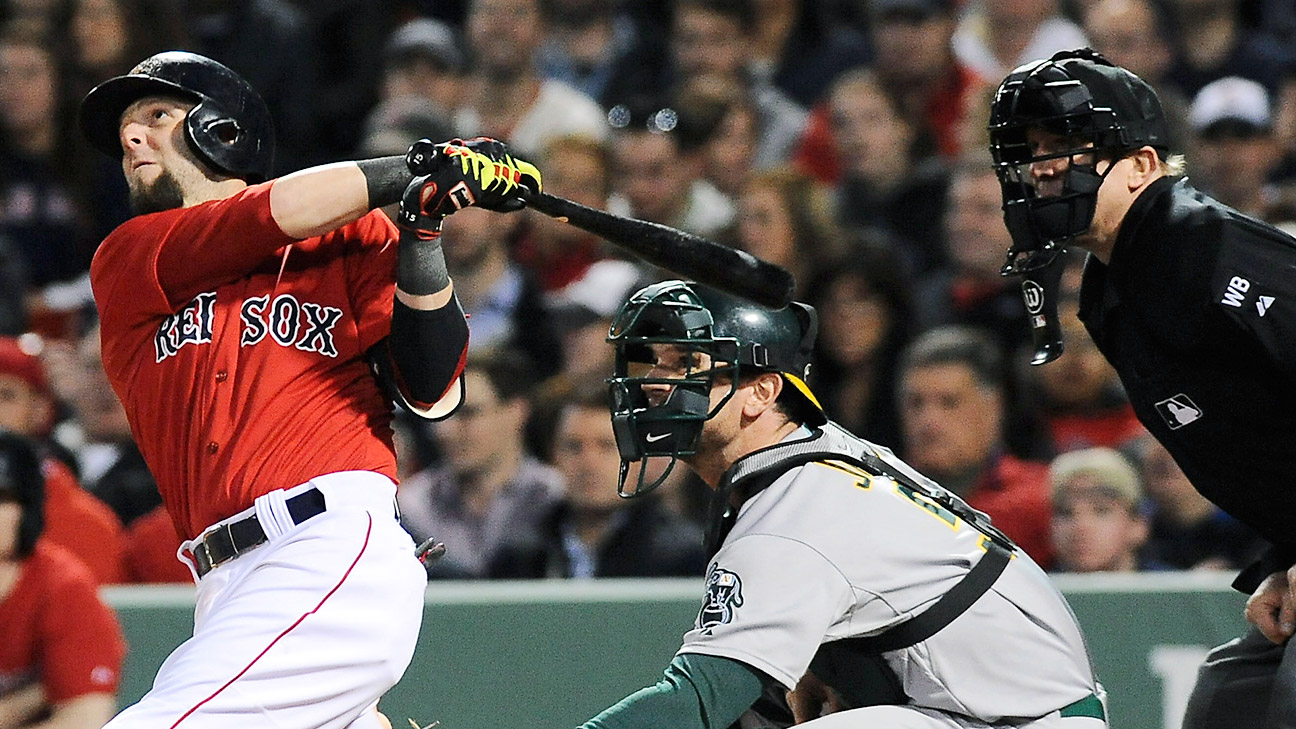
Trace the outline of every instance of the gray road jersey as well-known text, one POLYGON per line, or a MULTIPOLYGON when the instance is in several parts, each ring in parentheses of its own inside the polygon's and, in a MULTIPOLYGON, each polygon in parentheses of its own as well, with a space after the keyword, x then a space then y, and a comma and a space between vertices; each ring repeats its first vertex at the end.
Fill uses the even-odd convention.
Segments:
MULTIPOLYGON (((851 636, 875 634, 923 611, 959 581, 985 552, 983 533, 890 479, 870 475, 844 462, 813 463, 793 468, 743 504, 733 528, 709 566, 706 598, 693 630, 687 633, 679 653, 701 653, 739 660, 761 670, 790 689, 799 680, 822 643, 851 636)), ((1020 550, 993 587, 960 617, 927 641, 885 656, 914 704, 994 721, 1001 717, 1038 717, 1078 700, 1094 690, 1094 680, 1081 632, 1065 600, 1042 571, 1020 550)), ((917 475, 886 449, 867 444, 892 467, 917 475)))

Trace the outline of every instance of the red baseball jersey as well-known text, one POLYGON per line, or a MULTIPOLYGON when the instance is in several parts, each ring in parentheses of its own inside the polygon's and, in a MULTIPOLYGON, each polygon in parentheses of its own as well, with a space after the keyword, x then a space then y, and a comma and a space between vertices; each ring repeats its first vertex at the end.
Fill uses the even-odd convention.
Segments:
POLYGON ((91 265, 91 281, 101 320, 102 356, 106 373, 127 414, 135 438, 180 535, 190 539, 207 526, 250 507, 255 497, 275 489, 294 486, 324 473, 368 469, 396 479, 391 427, 392 409, 363 355, 389 333, 393 299, 397 229, 379 210, 323 236, 296 241, 285 234, 271 217, 269 196, 273 181, 250 187, 226 199, 132 218, 102 242, 91 265))
POLYGON ((57 703, 93 693, 116 693, 126 648, 121 628, 113 611, 99 599, 94 579, 82 563, 68 551, 42 538, 31 555, 21 564, 19 577, 12 589, 0 602, 0 673, 0 695, 33 681, 41 683, 50 702, 57 703))

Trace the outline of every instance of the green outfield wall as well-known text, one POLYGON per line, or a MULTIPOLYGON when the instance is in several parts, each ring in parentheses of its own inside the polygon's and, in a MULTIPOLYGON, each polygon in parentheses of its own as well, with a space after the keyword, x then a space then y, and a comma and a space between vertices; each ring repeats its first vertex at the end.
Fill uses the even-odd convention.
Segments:
MULTIPOLYGON (((421 640, 408 673, 380 705, 399 729, 408 727, 407 718, 441 722, 439 729, 557 729, 574 726, 635 689, 655 681, 691 625, 702 595, 701 579, 440 583, 429 585, 421 640)), ((1210 573, 1149 573, 1128 575, 1057 577, 1089 638, 1100 677, 1108 688, 1114 729, 1176 729, 1199 662, 1208 648, 1242 633, 1244 596, 1227 589, 1229 575, 1210 573)), ((104 592, 121 617, 130 646, 121 693, 123 705, 146 693, 155 671, 170 650, 190 635, 194 591, 184 587, 117 587, 104 592)))

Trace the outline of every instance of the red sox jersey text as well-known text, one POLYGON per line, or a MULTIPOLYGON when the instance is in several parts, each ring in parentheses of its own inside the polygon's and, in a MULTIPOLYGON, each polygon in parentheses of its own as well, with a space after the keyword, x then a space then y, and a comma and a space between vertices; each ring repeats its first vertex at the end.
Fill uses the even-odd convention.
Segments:
POLYGON ((133 432, 181 536, 190 538, 211 524, 247 508, 258 495, 338 470, 371 470, 396 478, 390 427, 392 407, 372 375, 364 353, 389 334, 394 279, 397 229, 377 210, 330 234, 297 242, 285 236, 268 210, 270 183, 253 186, 227 199, 135 218, 115 230, 98 248, 90 274, 102 325, 101 339, 105 370, 125 408, 133 432))

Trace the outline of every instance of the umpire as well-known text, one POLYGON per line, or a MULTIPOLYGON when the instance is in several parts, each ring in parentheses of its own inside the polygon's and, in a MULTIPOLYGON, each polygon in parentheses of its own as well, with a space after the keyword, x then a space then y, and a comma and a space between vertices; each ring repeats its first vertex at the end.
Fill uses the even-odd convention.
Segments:
POLYGON ((1234 587, 1250 594, 1245 614, 1253 626, 1244 636, 1212 651, 1202 668, 1183 723, 1187 729, 1223 727, 1296 727, 1296 659, 1287 655, 1296 607, 1296 447, 1296 241, 1276 228, 1244 215, 1199 192, 1183 178, 1183 157, 1169 154, 1167 123, 1156 93, 1138 77, 1088 49, 1066 51, 1014 70, 998 87, 990 117, 991 150, 1003 189, 1004 217, 1013 240, 1004 273, 1024 275, 1023 290, 1037 336, 1037 364, 1059 355, 1061 340, 1054 341, 1058 252, 1070 245, 1089 251, 1082 282, 1080 317, 1096 344, 1117 371, 1140 420, 1171 454, 1201 494, 1265 536, 1272 549, 1235 579, 1234 587))

